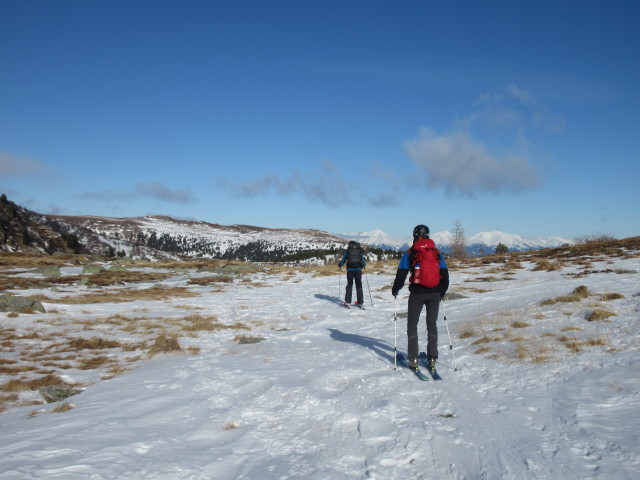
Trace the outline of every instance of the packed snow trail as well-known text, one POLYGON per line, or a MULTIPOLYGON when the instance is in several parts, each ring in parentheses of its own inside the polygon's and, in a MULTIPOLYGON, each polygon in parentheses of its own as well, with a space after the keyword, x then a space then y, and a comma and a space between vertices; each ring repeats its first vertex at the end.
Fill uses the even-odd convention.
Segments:
MULTIPOLYGON (((454 341, 458 373, 453 371, 443 338, 438 366, 445 380, 422 382, 406 370, 393 371, 393 306, 388 289, 390 275, 370 275, 375 307, 364 310, 338 308, 341 300, 327 292, 335 292, 336 278, 299 275, 286 281, 262 280, 263 286, 235 284, 225 292, 198 298, 197 306, 229 323, 240 322, 254 325, 254 334, 266 339, 261 343, 242 345, 231 341, 236 332, 222 331, 196 338, 182 338, 180 343, 198 345, 202 351, 196 356, 172 356, 151 360, 122 376, 90 386, 82 394, 69 399, 77 408, 63 413, 45 413, 26 419, 34 407, 18 408, 1 416, 0 479, 5 480, 32 478, 63 479, 286 479, 513 479, 634 478, 638 467, 638 350, 605 356, 600 352, 585 354, 586 362, 602 357, 601 364, 570 366, 503 363, 475 355, 465 342, 454 341)), ((446 315, 453 331, 462 317, 510 306, 515 301, 511 291, 491 294, 491 303, 479 304, 476 299, 450 301, 446 315)), ((406 350, 405 319, 398 318, 398 351, 406 350)))

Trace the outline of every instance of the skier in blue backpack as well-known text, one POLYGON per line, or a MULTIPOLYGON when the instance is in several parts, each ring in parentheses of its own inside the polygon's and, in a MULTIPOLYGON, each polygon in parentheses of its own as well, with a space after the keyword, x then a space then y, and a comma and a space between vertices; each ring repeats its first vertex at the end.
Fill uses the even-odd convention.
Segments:
POLYGON ((344 253, 338 265, 340 269, 346 262, 347 268, 347 283, 345 292, 344 307, 350 307, 352 296, 352 290, 355 279, 357 301, 356 306, 363 308, 362 270, 366 267, 366 259, 363 251, 359 243, 355 241, 350 241, 347 249, 344 253))
POLYGON ((429 228, 424 225, 417 225, 413 231, 413 245, 403 256, 400 261, 392 289, 392 293, 395 299, 403 285, 410 270, 412 274, 410 280, 408 306, 407 328, 408 346, 407 350, 409 359, 410 367, 414 369, 418 368, 419 345, 418 336, 418 323, 423 306, 426 306, 427 342, 427 356, 428 368, 435 369, 436 360, 438 356, 438 335, 436 323, 439 311, 439 305, 449 286, 449 277, 448 270, 444 257, 435 247, 433 241, 429 239, 429 228), (431 250, 431 257, 421 255, 420 249, 431 250), (420 257, 422 261, 416 263, 416 257, 420 257))

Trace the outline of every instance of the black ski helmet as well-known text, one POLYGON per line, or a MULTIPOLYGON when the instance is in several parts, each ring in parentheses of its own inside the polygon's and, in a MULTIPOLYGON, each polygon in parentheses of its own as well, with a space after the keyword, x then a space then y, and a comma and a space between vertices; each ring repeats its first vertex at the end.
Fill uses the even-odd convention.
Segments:
POLYGON ((429 236, 429 229, 426 225, 420 224, 415 227, 413 231, 413 238, 415 242, 419 237, 428 238, 429 236))

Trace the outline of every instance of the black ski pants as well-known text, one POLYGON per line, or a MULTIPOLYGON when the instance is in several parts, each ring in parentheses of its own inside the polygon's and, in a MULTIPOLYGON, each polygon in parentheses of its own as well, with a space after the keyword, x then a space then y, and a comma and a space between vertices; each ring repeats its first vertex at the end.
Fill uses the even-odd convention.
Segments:
POLYGON ((409 358, 418 358, 419 352, 418 325, 423 306, 426 306, 427 343, 427 347, 426 351, 427 355, 434 358, 438 358, 438 349, 437 345, 438 339, 437 324, 436 324, 439 311, 440 300, 441 298, 440 293, 410 293, 408 301, 407 333, 408 341, 408 346, 407 350, 409 358))
POLYGON ((345 294, 345 302, 350 304, 352 299, 352 292, 354 280, 355 280, 356 290, 356 296, 358 305, 363 305, 362 273, 362 270, 347 270, 347 282, 345 294))

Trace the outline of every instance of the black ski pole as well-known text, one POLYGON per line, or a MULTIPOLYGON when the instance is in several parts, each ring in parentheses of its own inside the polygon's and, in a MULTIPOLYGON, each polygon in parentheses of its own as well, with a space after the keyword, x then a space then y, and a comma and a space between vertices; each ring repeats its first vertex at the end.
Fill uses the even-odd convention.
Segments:
POLYGON ((368 276, 365 272, 365 276, 367 284, 369 294, 370 298, 371 305, 373 308, 373 303, 370 289, 369 285, 368 276))
POLYGON ((455 356, 453 350, 450 333, 447 320, 446 313, 444 306, 444 301, 441 300, 441 302, 443 313, 444 322, 446 326, 449 340, 449 350, 451 351, 452 357, 452 364, 454 368, 454 372, 458 370, 455 364, 455 356))
POLYGON ((396 296, 394 296, 394 370, 397 370, 397 313, 396 300, 396 296))

